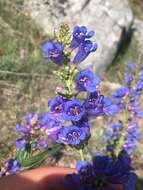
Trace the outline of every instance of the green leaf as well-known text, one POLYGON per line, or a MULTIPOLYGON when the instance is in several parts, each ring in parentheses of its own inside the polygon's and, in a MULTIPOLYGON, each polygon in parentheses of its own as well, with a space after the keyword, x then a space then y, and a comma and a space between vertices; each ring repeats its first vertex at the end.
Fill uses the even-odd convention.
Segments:
POLYGON ((55 155, 55 154, 61 150, 62 146, 60 145, 54 145, 54 146, 45 150, 41 152, 36 155, 30 157, 30 158, 22 160, 21 164, 24 169, 33 168, 38 166, 49 156, 55 155))

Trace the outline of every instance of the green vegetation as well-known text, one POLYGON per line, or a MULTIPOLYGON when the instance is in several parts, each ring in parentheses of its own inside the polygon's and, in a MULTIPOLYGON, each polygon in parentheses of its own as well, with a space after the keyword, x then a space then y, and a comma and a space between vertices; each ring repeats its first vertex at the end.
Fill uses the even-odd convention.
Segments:
POLYGON ((53 64, 49 62, 42 57, 40 48, 42 43, 45 39, 49 39, 49 36, 43 35, 40 30, 36 25, 30 18, 29 16, 25 14, 23 10, 23 6, 24 0, 0 0, 0 113, 1 117, 0 124, 0 132, 1 136, 0 141, 0 160, 4 159, 9 156, 9 150, 13 147, 16 134, 14 129, 16 123, 18 119, 24 116, 26 112, 36 111, 37 112, 41 112, 46 109, 47 102, 48 98, 52 96, 55 89, 55 80, 51 80, 51 75, 53 68, 57 68, 53 64), (8 146, 4 143, 9 142, 8 146))
MULTIPOLYGON (((47 36, 43 36, 41 33, 40 29, 38 29, 31 19, 27 15, 23 13, 22 6, 23 1, 21 0, 0 0, 0 71, 7 71, 25 73, 38 73, 48 73, 52 65, 43 59, 41 54, 40 49, 41 44, 44 40, 50 38, 47 36)), ((4 72, 0 72, 0 77, 5 76, 4 72)), ((9 75, 13 73, 8 73, 9 75)))
POLYGON ((137 18, 143 20, 143 0, 129 0, 131 4, 132 9, 134 13, 137 18))
POLYGON ((132 41, 126 44, 124 44, 120 50, 119 54, 117 55, 112 64, 113 65, 109 67, 108 72, 108 80, 109 78, 113 81, 117 82, 117 83, 122 81, 123 80, 122 76, 123 77, 122 73, 124 72, 125 65, 132 62, 133 63, 137 63, 139 61, 138 58, 139 55, 137 43, 135 40, 132 40, 132 41))

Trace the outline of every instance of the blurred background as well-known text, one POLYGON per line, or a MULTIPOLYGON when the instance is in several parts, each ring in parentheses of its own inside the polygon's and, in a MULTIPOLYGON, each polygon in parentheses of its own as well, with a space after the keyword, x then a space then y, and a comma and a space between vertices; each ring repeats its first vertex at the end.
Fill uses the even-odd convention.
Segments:
MULTIPOLYGON (((96 35, 95 40, 98 44, 98 51, 82 64, 82 67, 92 66, 95 72, 100 73, 102 78, 106 80, 105 91, 115 90, 122 82, 122 77, 125 66, 127 63, 132 62, 138 64, 142 64, 143 52, 143 0, 56 0, 0 0, 0 164, 14 153, 14 141, 16 136, 15 129, 15 125, 19 118, 24 116, 26 112, 35 112, 40 113, 47 110, 47 100, 54 96, 54 90, 60 81, 56 81, 52 74, 53 70, 58 69, 55 65, 42 58, 41 51, 41 45, 44 41, 52 38, 60 23, 65 22, 70 25, 71 30, 74 25, 85 25, 90 29, 95 31, 96 35)), ((49 163, 71 166, 71 162, 75 163, 76 158, 69 159, 69 155, 63 152, 63 156, 58 158, 56 161, 51 158, 46 162, 49 163)), ((141 150, 143 149, 142 143, 140 143, 139 152, 136 156, 137 156, 136 170, 141 179, 143 176, 143 155, 141 150)), ((93 150, 95 148, 91 146, 93 150)))

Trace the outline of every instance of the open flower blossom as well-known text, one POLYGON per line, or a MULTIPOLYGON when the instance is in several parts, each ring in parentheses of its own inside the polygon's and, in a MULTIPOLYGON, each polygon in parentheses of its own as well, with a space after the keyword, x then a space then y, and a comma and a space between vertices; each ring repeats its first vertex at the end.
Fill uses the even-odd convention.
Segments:
POLYGON ((9 174, 13 174, 17 172, 21 169, 21 166, 19 162, 15 159, 10 159, 9 161, 5 162, 4 167, 7 173, 8 172, 9 174))
POLYGON ((76 87, 78 91, 82 91, 95 92, 97 89, 100 83, 100 77, 96 75, 94 75, 92 71, 88 69, 86 69, 81 71, 77 74, 76 79, 76 87))
POLYGON ((63 112, 64 108, 64 101, 62 97, 60 96, 58 96, 53 99, 48 101, 48 106, 50 109, 51 113, 60 114, 63 112))
POLYGON ((114 116, 117 112, 118 114, 118 106, 112 102, 110 98, 106 97, 105 97, 98 92, 93 92, 95 93, 91 93, 89 97, 85 100, 84 105, 86 111, 89 115, 90 116, 102 116, 100 115, 114 116))
POLYGON ((72 99, 74 100, 67 101, 65 104, 63 115, 63 119, 67 121, 79 121, 81 119, 85 112, 84 108, 80 101, 77 99, 72 99))
POLYGON ((73 37, 71 41, 70 47, 74 49, 78 47, 81 43, 83 43, 85 39, 88 39, 94 36, 95 32, 94 34, 94 31, 90 31, 88 32, 86 27, 84 26, 75 26, 73 30, 73 37))
POLYGON ((104 96, 100 95, 100 93, 98 92, 94 92, 93 94, 92 92, 86 100, 85 99, 84 106, 87 113, 88 114, 91 116, 99 116, 103 114, 103 107, 104 101, 103 103, 104 96))
POLYGON ((88 140, 89 136, 89 129, 87 128, 76 126, 67 126, 69 127, 64 127, 62 131, 61 129, 61 133, 59 135, 59 142, 70 145, 75 146, 82 144, 80 143, 84 143, 88 140))
POLYGON ((58 133, 59 133, 62 127, 62 123, 51 114, 47 113, 43 113, 45 114, 41 115, 40 119, 39 123, 40 122, 41 129, 40 129, 48 138, 53 140, 56 141, 58 137, 58 133))
POLYGON ((56 64, 59 65, 63 64, 64 60, 64 55, 63 51, 64 49, 64 45, 60 43, 56 42, 45 42, 44 44, 43 42, 42 48, 43 56, 46 58, 48 58, 56 64))

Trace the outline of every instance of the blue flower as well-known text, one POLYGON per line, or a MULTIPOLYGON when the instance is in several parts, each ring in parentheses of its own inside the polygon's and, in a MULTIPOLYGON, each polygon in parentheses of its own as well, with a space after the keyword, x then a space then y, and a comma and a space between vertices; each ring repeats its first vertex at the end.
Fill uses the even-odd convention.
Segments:
POLYGON ((20 122, 16 124, 16 131, 19 132, 26 134, 28 134, 30 132, 30 128, 26 127, 21 124, 21 122, 20 122))
POLYGON ((136 92, 141 92, 143 89, 143 81, 138 81, 137 85, 136 86, 136 90, 135 88, 136 92))
POLYGON ((114 151, 116 147, 114 146, 114 142, 117 142, 119 140, 120 136, 120 135, 122 132, 123 127, 123 123, 119 121, 118 123, 107 123, 107 127, 105 131, 104 137, 106 144, 107 142, 107 146, 106 146, 108 151, 113 152, 114 152, 114 151))
POLYGON ((127 152, 127 154, 131 156, 132 155, 134 151, 137 146, 135 142, 136 141, 131 140, 133 139, 127 138, 127 141, 126 139, 123 145, 123 149, 127 152))
POLYGON ((9 161, 4 164, 4 167, 6 171, 10 174, 14 174, 18 172, 19 170, 20 172, 21 167, 20 163, 16 160, 14 159, 10 159, 9 161))
POLYGON ((89 115, 94 116, 98 116, 103 114, 103 103, 104 103, 103 101, 104 97, 102 95, 101 96, 99 92, 93 92, 95 93, 91 93, 89 97, 88 97, 86 101, 85 99, 84 106, 86 111, 89 115))
POLYGON ((132 172, 131 171, 128 175, 127 179, 123 182, 122 183, 124 189, 127 190, 136 190, 137 178, 136 174, 132 172))
POLYGON ((140 81, 143 81, 143 74, 141 73, 138 78, 140 81))
POLYGON ((63 51, 64 49, 64 45, 60 43, 56 42, 58 43, 54 42, 46 42, 42 45, 42 49, 43 55, 45 58, 48 58, 56 64, 60 65, 63 64, 64 60, 64 55, 63 51))
POLYGON ((97 44, 95 43, 93 44, 90 40, 86 40, 82 43, 81 43, 78 49, 77 53, 74 58, 73 61, 74 64, 78 64, 87 58, 88 56, 91 52, 95 52, 97 49, 97 44))
POLYGON ((4 176, 5 175, 3 171, 2 173, 0 170, 0 178, 4 176))
POLYGON ((84 189, 88 189, 92 187, 93 187, 93 180, 94 180, 93 176, 94 172, 93 174, 93 168, 91 164, 89 162, 85 161, 80 161, 82 162, 77 162, 76 167, 76 169, 80 177, 82 184, 86 187, 88 187, 84 189))
POLYGON ((25 150, 26 146, 28 142, 27 139, 23 138, 20 138, 16 140, 16 147, 20 150, 22 151, 25 150))
POLYGON ((115 131, 119 131, 123 129, 123 124, 120 120, 119 122, 115 124, 113 123, 111 126, 111 128, 115 131))
POLYGON ((134 116, 138 118, 143 118, 143 112, 142 111, 138 111, 134 113, 134 116))
POLYGON ((117 113, 118 113, 119 110, 117 105, 116 104, 112 104, 114 103, 109 99, 111 98, 105 97, 104 96, 103 103, 103 111, 105 115, 109 116, 113 116, 117 113))
POLYGON ((110 166, 108 172, 106 174, 108 181, 114 184, 124 184, 126 180, 128 180, 129 175, 132 170, 131 165, 131 161, 128 155, 124 153, 121 152, 118 157, 117 160, 113 161, 110 166))
POLYGON ((53 140, 56 141, 58 137, 58 133, 59 133, 62 127, 62 125, 60 121, 56 119, 53 115, 48 113, 44 113, 43 116, 42 114, 39 120, 39 123, 41 127, 41 130, 45 132, 46 135, 53 140))
POLYGON ((128 92, 128 88, 126 87, 122 87, 118 89, 113 93, 112 97, 113 95, 113 98, 123 98, 128 92))
POLYGON ((62 97, 60 96, 58 96, 53 99, 48 101, 48 107, 49 107, 51 112, 57 114, 61 114, 63 112, 64 108, 64 101, 62 97))
POLYGON ((137 66, 133 63, 129 63, 127 64, 127 68, 128 68, 132 70, 134 70, 136 67, 137 66))
POLYGON ((89 119, 87 115, 85 115, 78 121, 72 123, 75 124, 77 126, 81 127, 85 127, 89 128, 90 127, 90 123, 89 119))
POLYGON ((126 132, 125 139, 123 146, 123 149, 130 155, 133 153, 137 145, 137 142, 140 138, 140 133, 138 124, 134 122, 133 124, 133 122, 128 124, 128 128, 126 132))
POLYGON ((29 113, 27 114, 25 120, 26 118, 26 125, 33 127, 33 126, 37 125, 38 121, 38 119, 39 119, 37 114, 35 113, 29 113))
POLYGON ((130 85, 133 80, 133 75, 131 73, 125 72, 124 75, 124 79, 128 86, 129 85, 130 85))
POLYGON ((78 99, 74 99, 74 100, 67 101, 65 104, 64 113, 63 111, 63 116, 62 116, 64 120, 69 121, 79 121, 82 117, 84 115, 85 111, 83 107, 78 99))
POLYGON ((84 128, 81 128, 77 126, 67 126, 69 127, 64 127, 61 131, 59 135, 59 142, 70 145, 75 146, 80 145, 82 143, 86 142, 88 140, 89 136, 88 136, 86 128, 82 127, 84 128))
POLYGON ((105 176, 108 171, 109 173, 110 166, 112 162, 112 159, 107 156, 101 155, 97 155, 93 156, 93 167, 94 171, 97 176, 102 176, 103 178, 104 174, 105 176))
POLYGON ((90 163, 86 161, 80 161, 82 162, 77 162, 76 167, 76 171, 77 169, 78 173, 84 173, 86 169, 86 172, 88 169, 91 173, 92 169, 92 167, 90 163))
POLYGON ((73 37, 71 42, 70 47, 73 49, 77 48, 82 42, 85 42, 83 41, 87 38, 90 38, 94 36, 94 31, 87 32, 87 28, 84 26, 75 26, 73 32, 73 37))
POLYGON ((37 141, 37 145, 40 147, 44 148, 48 148, 48 145, 47 140, 41 139, 37 141))
POLYGON ((77 90, 82 91, 94 92, 96 91, 98 86, 99 86, 100 80, 99 76, 95 76, 92 71, 88 70, 90 69, 86 69, 81 71, 77 74, 76 78, 77 90))
POLYGON ((104 114, 108 116, 114 116, 119 110, 117 105, 112 103, 112 102, 108 97, 104 97, 97 92, 93 92, 95 93, 91 93, 88 99, 85 101, 84 106, 88 114, 92 116, 92 115, 95 116, 103 115, 104 114))

